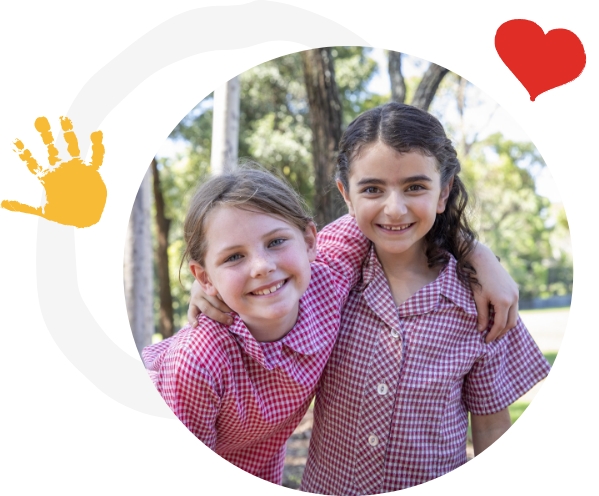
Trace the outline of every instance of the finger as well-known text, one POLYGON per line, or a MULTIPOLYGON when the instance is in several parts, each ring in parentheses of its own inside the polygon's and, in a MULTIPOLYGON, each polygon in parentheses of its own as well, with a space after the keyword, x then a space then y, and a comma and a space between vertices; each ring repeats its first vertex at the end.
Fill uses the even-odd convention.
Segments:
POLYGON ((477 306, 478 317, 477 322, 477 328, 479 332, 481 332, 488 328, 489 320, 489 305, 486 300, 485 303, 480 305, 480 310, 477 306))
POLYGON ((517 325, 518 319, 518 306, 517 304, 510 307, 507 321, 504 334, 506 333, 517 325))
POLYGON ((507 307, 503 306, 497 306, 494 313, 493 320, 493 324, 485 340, 486 344, 499 338, 505 334, 505 329, 507 320, 508 312, 507 307))
POLYGON ((213 320, 225 325, 231 325, 233 322, 233 317, 225 313, 214 307, 207 307, 206 311, 202 311, 206 316, 213 320))
POLYGON ((43 217, 43 212, 41 207, 33 207, 29 205, 20 203, 21 202, 15 201, 3 200, 0 205, 1 207, 12 211, 19 212, 36 215, 43 217))
POLYGON ((222 300, 219 294, 212 296, 206 295, 198 300, 197 305, 199 307, 199 311, 205 314, 212 319, 223 324, 229 325, 233 323, 233 318, 228 313, 232 311, 222 300))
POLYGON ((218 293, 217 296, 218 300, 212 297, 206 296, 206 300, 211 303, 213 307, 224 313, 228 313, 232 312, 232 309, 226 305, 218 293))
POLYGON ((103 144, 103 135, 102 131, 97 131, 92 133, 90 137, 92 144, 92 154, 90 166, 96 170, 102 165, 105 151, 103 144))
POLYGON ((198 323, 197 319, 201 312, 199 310, 196 306, 192 305, 189 305, 187 315, 188 321, 192 327, 196 327, 198 323))
POLYGON ((42 170, 38 163, 29 150, 24 148, 24 144, 18 139, 13 142, 16 147, 16 151, 18 154, 20 159, 25 162, 28 168, 31 173, 36 174, 42 170))
POLYGON ((48 161, 50 165, 54 165, 59 162, 60 162, 60 158, 58 156, 58 150, 55 146, 53 142, 54 140, 48 120, 44 117, 39 117, 34 124, 36 129, 39 133, 44 143, 47 147, 48 155, 48 161))
POLYGON ((60 120, 63 131, 63 135, 64 139, 67 144, 67 150, 71 157, 75 158, 80 156, 80 152, 77 138, 76 136, 72 129, 73 129, 72 121, 67 117, 61 117, 60 120))

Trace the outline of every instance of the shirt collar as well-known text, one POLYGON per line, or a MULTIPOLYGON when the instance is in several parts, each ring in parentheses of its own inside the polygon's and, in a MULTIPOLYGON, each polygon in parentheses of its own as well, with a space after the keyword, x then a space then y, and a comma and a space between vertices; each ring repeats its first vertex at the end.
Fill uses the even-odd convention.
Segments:
POLYGON ((441 296, 446 298, 469 314, 477 315, 476 309, 470 288, 464 285, 459 279, 456 271, 457 263, 454 257, 448 253, 449 261, 434 281, 422 288, 412 297, 397 308, 394 303, 388 283, 373 246, 372 246, 363 271, 363 281, 362 286, 364 297, 369 305, 388 325, 393 326, 397 325, 397 312, 402 317, 419 315, 429 313, 437 309, 441 302, 441 296))
POLYGON ((259 342, 254 338, 245 324, 236 313, 232 313, 234 320, 233 324, 228 327, 228 331, 233 334, 244 352, 267 369, 271 370, 279 364, 281 359, 282 347, 285 346, 295 352, 304 355, 314 355, 327 345, 327 340, 322 338, 321 333, 329 331, 322 329, 322 325, 318 325, 319 320, 309 302, 311 298, 311 292, 310 287, 300 300, 297 322, 291 330, 280 340, 273 342, 259 342))

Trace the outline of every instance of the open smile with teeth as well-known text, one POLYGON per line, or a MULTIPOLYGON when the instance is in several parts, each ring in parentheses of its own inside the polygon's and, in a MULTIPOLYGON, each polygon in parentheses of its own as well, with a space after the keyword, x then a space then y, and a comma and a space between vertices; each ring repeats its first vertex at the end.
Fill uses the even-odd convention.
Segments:
POLYGON ((275 292, 283 286, 287 281, 287 279, 284 280, 268 288, 251 292, 250 294, 255 295, 267 295, 275 292))
POLYGON ((392 231, 402 231, 407 229, 413 225, 415 223, 408 223, 410 224, 406 224, 395 226, 378 224, 378 226, 385 230, 392 231))

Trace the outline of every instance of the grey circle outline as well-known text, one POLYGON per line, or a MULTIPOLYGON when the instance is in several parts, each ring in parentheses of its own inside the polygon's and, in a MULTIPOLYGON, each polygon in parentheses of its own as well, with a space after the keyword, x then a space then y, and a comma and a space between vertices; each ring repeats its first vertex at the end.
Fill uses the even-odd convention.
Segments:
MULTIPOLYGON (((83 87, 74 100, 67 114, 75 124, 79 136, 88 136, 121 101, 146 79, 159 70, 184 58, 211 51, 244 48, 270 41, 291 41, 310 47, 341 45, 370 46, 363 39, 338 23, 315 13, 293 6, 270 1, 259 0, 248 4, 229 6, 207 7, 187 11, 171 18, 154 28, 132 44, 96 73, 83 87)), ((67 359, 88 379, 107 396, 128 407, 146 414, 164 418, 172 418, 147 376, 142 364, 119 348, 102 330, 83 301, 78 286, 77 278, 74 228, 40 219, 38 223, 37 242, 37 287, 41 313, 50 335, 67 359)), ((81 156, 85 156, 89 145, 86 140, 80 140, 81 156)))

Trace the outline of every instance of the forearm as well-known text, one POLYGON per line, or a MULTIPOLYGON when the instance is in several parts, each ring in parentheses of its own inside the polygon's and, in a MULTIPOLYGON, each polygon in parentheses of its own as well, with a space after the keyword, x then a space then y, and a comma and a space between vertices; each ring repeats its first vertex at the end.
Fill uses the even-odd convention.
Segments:
POLYGON ((475 270, 481 267, 489 267, 500 266, 498 257, 494 254, 490 248, 483 244, 479 242, 474 242, 472 250, 465 258, 468 263, 473 266, 475 270))
POLYGON ((471 423, 474 452, 475 457, 491 445, 508 430, 511 425, 511 421, 508 408, 506 408, 496 413, 488 415, 471 415, 471 423))

